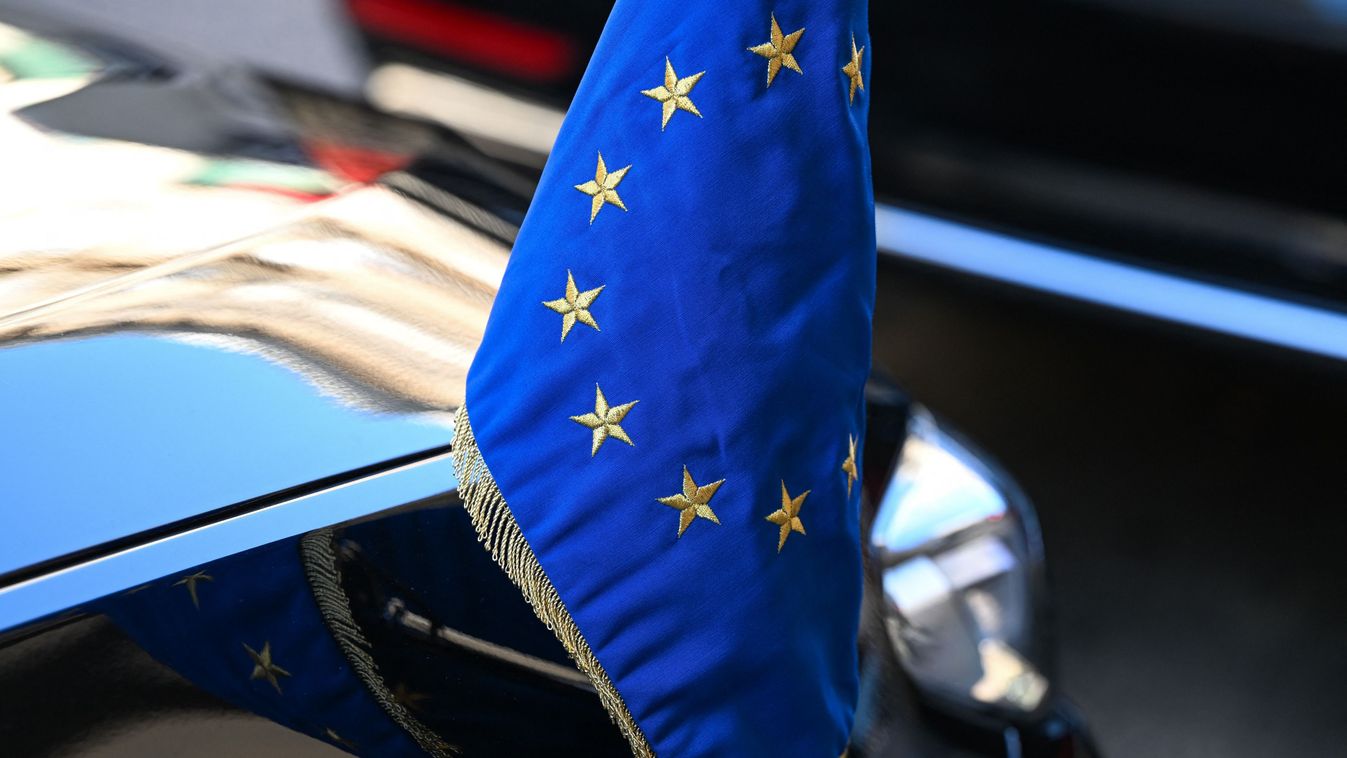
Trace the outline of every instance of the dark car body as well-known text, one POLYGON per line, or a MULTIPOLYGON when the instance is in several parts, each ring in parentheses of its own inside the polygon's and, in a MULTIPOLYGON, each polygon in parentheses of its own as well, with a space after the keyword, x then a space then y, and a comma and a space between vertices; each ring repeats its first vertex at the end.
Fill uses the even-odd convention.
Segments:
MULTIPOLYGON (((30 160, 0 176, 5 192, 28 201, 0 225, 0 473, 0 739, 19 755, 172 753, 201 740, 224 743, 220 755, 331 749, 245 717, 153 661, 86 605, 110 594, 172 583, 187 568, 333 525, 348 590, 386 665, 406 672, 432 665, 480 695, 428 705, 427 719, 477 754, 534 754, 544 733, 585 754, 622 753, 592 691, 543 641, 523 660, 484 630, 446 623, 361 545, 394 520, 430 519, 448 533, 464 524, 446 454, 464 375, 538 170, 609 5, 355 0, 343 7, 323 3, 312 32, 337 30, 359 63, 309 66, 332 49, 196 55, 210 31, 209 14, 158 31, 69 6, 0 2, 0 18, 38 47, 0 55, 18 75, 0 85, 9 132, 30 160)), ((899 631, 885 573, 935 546, 903 552, 872 523, 861 708, 852 755, 1092 755, 1080 704, 1107 755, 1305 754, 1341 741, 1341 598, 1342 552, 1326 524, 1338 499, 1336 429, 1347 337, 1341 257, 1341 99, 1328 96, 1347 46, 1324 18, 1244 2, 1218 13, 1181 3, 1120 6, 1100 0, 1002 8, 974 2, 876 4, 872 133, 881 261, 876 339, 876 378, 865 460, 868 518, 881 520, 917 442, 927 441, 908 392, 1000 459, 1035 502, 955 435, 946 442, 999 491, 1026 533, 1028 657, 1050 681, 1049 694, 1016 712, 933 687, 899 631)), ((473 591, 502 619, 522 610, 512 594, 485 583, 473 591)), ((463 531, 454 547, 483 553, 463 531)))

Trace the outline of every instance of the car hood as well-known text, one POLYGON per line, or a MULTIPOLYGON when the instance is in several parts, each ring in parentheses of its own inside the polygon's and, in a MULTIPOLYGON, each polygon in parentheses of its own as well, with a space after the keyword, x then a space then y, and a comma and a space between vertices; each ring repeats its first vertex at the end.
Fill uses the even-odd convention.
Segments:
MULTIPOLYGON (((0 575, 297 486, 449 444, 451 414, 460 402, 467 369, 506 258, 502 247, 388 190, 371 186, 312 206, 292 222, 238 242, 107 277, 0 315, 0 483, 0 575)), ((11 276, 60 280, 85 261, 74 255, 11 276)))

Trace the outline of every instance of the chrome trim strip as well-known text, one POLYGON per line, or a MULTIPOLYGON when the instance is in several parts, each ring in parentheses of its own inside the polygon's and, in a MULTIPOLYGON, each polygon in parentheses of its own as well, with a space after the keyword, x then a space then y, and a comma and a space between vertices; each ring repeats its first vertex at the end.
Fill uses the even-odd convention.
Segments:
POLYGON ((0 588, 0 631, 124 590, 174 574, 185 569, 292 536, 446 492, 458 486, 448 452, 317 492, 285 501, 127 549, 0 588))
POLYGON ((492 658, 572 686, 589 693, 596 693, 593 685, 588 677, 576 669, 568 667, 472 636, 447 626, 436 627, 435 634, 446 642, 486 657, 492 658))
POLYGON ((1341 360, 1347 360, 1347 315, 1321 308, 1193 280, 1140 267, 1097 258, 889 206, 876 205, 878 249, 885 254, 1187 326, 1341 360))
POLYGON ((385 616, 425 637, 438 639, 448 645, 537 674, 592 694, 596 692, 590 679, 576 668, 555 663, 466 633, 446 625, 437 625, 430 619, 408 610, 403 600, 395 597, 385 604, 385 616))

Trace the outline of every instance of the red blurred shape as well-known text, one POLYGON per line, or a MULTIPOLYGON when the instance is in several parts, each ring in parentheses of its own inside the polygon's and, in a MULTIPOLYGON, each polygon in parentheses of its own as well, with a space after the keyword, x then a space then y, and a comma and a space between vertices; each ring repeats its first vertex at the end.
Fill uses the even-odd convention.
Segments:
POLYGON ((406 155, 358 147, 320 140, 309 140, 304 143, 305 150, 319 167, 337 176, 360 183, 370 183, 386 173, 403 168, 409 163, 410 158, 406 155))
POLYGON ((562 34, 486 12, 432 0, 349 0, 349 6, 358 23, 371 33, 481 67, 535 82, 552 82, 570 74, 575 67, 576 53, 574 42, 562 34))

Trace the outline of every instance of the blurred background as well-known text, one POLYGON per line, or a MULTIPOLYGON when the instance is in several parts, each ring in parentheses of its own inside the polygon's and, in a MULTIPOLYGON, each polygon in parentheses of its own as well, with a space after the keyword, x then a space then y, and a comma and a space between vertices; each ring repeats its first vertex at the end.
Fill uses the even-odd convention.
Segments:
MULTIPOLYGON (((1086 715, 1104 755, 1246 756, 1330 754, 1347 741, 1347 613, 1342 519, 1347 323, 1347 91, 1347 0, 1045 0, 1014 4, 958 0, 896 0, 872 6, 872 151, 877 200, 887 207, 987 229, 1007 243, 969 261, 955 242, 924 246, 901 224, 881 227, 875 366, 1000 461, 1034 501, 1045 535, 1059 685, 1086 715), (1213 299, 1197 317, 1169 293, 1174 282, 1196 284, 1213 299), (1050 285, 1056 260, 1071 260, 1071 276, 1050 285)), ((31 88, 0 88, 0 213, 34 237, 0 239, 0 257, 57 228, 46 199, 117 186, 119 199, 94 228, 62 229, 73 242, 168 255, 267 227, 297 206, 432 158, 462 140, 525 179, 500 191, 528 197, 611 3, 447 0, 174 0, 0 0, 0 82, 30 80, 31 88), (126 152, 55 160, 33 130, 123 141, 126 152), (195 193, 215 187, 266 187, 219 214, 220 205, 198 206, 178 190, 188 174, 195 193), (96 86, 71 87, 92 68, 76 53, 35 40, 36 31, 118 61, 96 86), (24 166, 47 182, 17 187, 3 181, 24 166), (161 222, 167 206, 181 223, 161 222)), ((0 303, 12 306, 41 292, 0 280, 0 303)))

